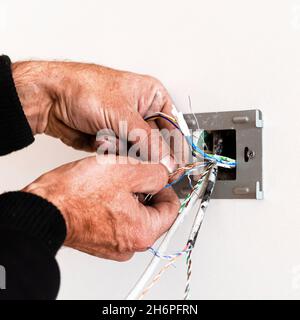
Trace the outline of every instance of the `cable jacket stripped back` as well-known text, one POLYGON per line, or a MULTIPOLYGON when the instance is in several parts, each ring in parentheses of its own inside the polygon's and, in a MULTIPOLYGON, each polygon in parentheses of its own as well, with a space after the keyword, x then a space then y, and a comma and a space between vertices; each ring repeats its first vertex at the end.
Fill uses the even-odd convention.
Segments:
MULTIPOLYGON (((204 175, 197 183, 195 187, 190 194, 186 197, 181 206, 177 217, 174 223, 164 237, 160 245, 157 250, 157 252, 167 252, 168 246, 174 235, 184 220, 185 216, 189 213, 189 208, 192 208, 198 199, 198 192, 202 184, 203 180, 205 177, 204 175)), ((160 255, 154 255, 151 260, 149 264, 142 275, 128 295, 126 299, 129 300, 136 300, 140 298, 144 291, 146 285, 153 275, 157 267, 161 260, 160 255)))
MULTIPOLYGON (((187 255, 186 264, 187 262, 187 278, 184 299, 189 299, 191 275, 192 271, 192 262, 191 257, 205 214, 208 205, 216 182, 218 170, 218 166, 232 168, 236 166, 236 161, 226 157, 218 155, 211 155, 207 154, 197 146, 194 142, 182 113, 177 111, 174 105, 172 112, 175 118, 169 117, 171 116, 159 112, 145 119, 146 120, 154 120, 160 117, 163 118, 171 123, 182 132, 189 144, 196 159, 199 155, 207 160, 207 170, 197 182, 190 193, 183 202, 180 208, 178 216, 174 224, 166 234, 157 251, 151 247, 150 250, 154 255, 150 263, 141 277, 135 286, 131 291, 127 297, 128 300, 138 299, 142 299, 145 295, 155 284, 166 270, 174 263, 176 259, 185 254, 187 255), (172 255, 163 254, 167 248, 170 241, 189 210, 199 201, 199 206, 189 238, 186 245, 183 250, 172 255), (146 285, 153 274, 157 266, 161 259, 170 260, 153 279, 151 283, 145 288, 146 285), (204 177, 209 173, 206 186, 201 202, 198 193, 202 186, 204 177)), ((196 166, 190 164, 188 168, 181 168, 183 172, 183 176, 189 175, 196 166)))

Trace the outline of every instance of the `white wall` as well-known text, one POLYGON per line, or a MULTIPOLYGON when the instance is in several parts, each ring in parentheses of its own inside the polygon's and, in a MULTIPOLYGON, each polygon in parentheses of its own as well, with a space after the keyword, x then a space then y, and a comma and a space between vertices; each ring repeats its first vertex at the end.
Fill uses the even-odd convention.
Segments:
MULTIPOLYGON (((212 202, 194 255, 192 298, 300 298, 300 240, 299 169, 294 163, 300 156, 299 134, 300 80, 300 0, 214 0, 208 1, 200 0, 126 0, 65 0, 39 1, 0 0, 0 37, 1 51, 10 55, 14 60, 35 58, 91 61, 115 67, 153 75, 161 79, 170 91, 178 107, 187 111, 187 95, 192 96, 194 112, 207 111, 236 110, 258 106, 263 112, 265 120, 264 139, 264 161, 265 201, 232 200, 212 202)), ((58 256, 62 274, 62 284, 59 299, 98 299, 123 298, 140 273, 150 257, 148 253, 138 255, 128 263, 119 263, 101 260, 64 248, 58 256)), ((0 191, 17 189, 25 185, 45 171, 86 155, 67 148, 59 142, 41 135, 34 145, 21 152, 0 159, 0 191)), ((177 268, 171 269, 148 297, 153 298, 181 298, 185 279, 184 262, 180 261, 177 268)), ((173 250, 179 248, 185 240, 192 216, 174 241, 173 250)))

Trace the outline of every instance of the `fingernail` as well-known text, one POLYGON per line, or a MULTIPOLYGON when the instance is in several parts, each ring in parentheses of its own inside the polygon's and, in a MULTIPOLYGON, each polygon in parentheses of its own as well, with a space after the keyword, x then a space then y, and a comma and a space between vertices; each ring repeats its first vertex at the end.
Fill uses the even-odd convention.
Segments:
POLYGON ((177 166, 174 158, 170 155, 167 155, 163 157, 160 161, 160 163, 164 165, 168 171, 169 173, 170 174, 174 172, 176 170, 177 166))

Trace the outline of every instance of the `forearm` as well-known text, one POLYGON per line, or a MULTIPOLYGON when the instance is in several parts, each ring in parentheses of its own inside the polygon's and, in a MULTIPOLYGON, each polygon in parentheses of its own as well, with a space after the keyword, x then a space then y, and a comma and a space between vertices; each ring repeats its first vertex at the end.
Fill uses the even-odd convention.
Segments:
POLYGON ((28 62, 16 62, 12 64, 12 73, 17 92, 25 114, 34 135, 44 132, 47 125, 48 114, 55 97, 49 86, 49 79, 48 62, 42 62, 30 61, 28 62))

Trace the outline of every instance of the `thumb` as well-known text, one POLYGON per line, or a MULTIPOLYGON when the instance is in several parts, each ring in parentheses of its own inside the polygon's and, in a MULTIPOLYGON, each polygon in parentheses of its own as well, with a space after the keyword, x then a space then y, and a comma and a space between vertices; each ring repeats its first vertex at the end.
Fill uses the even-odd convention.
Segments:
POLYGON ((167 169, 169 173, 173 172, 176 167, 175 160, 171 153, 170 146, 166 142, 159 130, 156 126, 152 126, 144 120, 140 114, 136 112, 130 118, 129 116, 127 135, 128 133, 128 141, 132 142, 133 146, 129 150, 128 156, 133 157, 137 157, 143 160, 148 161, 154 163, 162 163, 167 169))
POLYGON ((166 186, 168 182, 168 176, 169 178, 168 172, 164 165, 160 164, 155 164, 149 163, 141 162, 137 164, 132 164, 129 166, 135 166, 131 170, 133 174, 131 175, 130 184, 130 191, 134 193, 156 194, 166 186))

